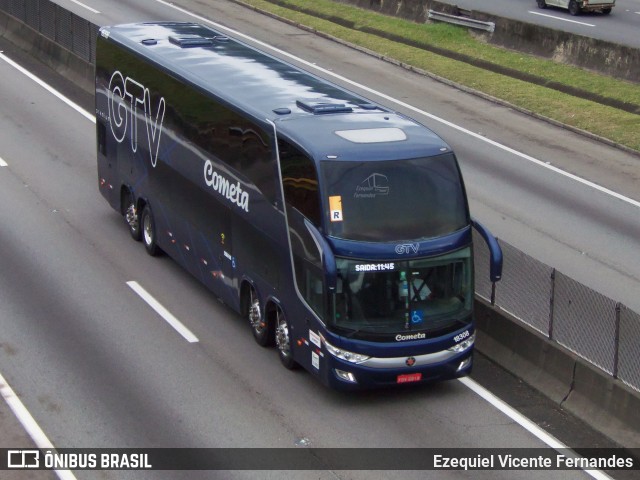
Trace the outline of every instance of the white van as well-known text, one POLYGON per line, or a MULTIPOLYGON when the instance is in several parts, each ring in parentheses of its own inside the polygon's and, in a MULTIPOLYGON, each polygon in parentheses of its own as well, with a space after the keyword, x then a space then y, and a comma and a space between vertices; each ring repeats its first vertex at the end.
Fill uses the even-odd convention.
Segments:
POLYGON ((571 15, 577 15, 584 11, 600 11, 604 14, 609 14, 615 5, 615 0, 537 0, 537 4, 539 8, 545 8, 548 6, 560 7, 561 8, 568 9, 571 15))

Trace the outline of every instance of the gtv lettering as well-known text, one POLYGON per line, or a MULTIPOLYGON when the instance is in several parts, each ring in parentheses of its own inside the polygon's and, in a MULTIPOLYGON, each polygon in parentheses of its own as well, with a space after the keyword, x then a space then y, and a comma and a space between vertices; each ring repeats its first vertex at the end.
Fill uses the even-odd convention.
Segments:
POLYGON ((165 102, 164 97, 159 97, 154 120, 151 105, 151 95, 149 89, 142 84, 129 77, 124 77, 120 71, 115 71, 111 77, 109 85, 109 95, 108 102, 110 125, 114 138, 121 144, 129 133, 132 152, 136 152, 138 147, 138 124, 137 120, 139 110, 143 110, 149 150, 151 166, 156 167, 165 110, 165 102))
POLYGON ((409 243, 405 244, 400 244, 396 245, 395 250, 396 253, 400 255, 403 254, 408 254, 412 252, 415 254, 418 253, 419 248, 419 244, 417 243, 409 243))

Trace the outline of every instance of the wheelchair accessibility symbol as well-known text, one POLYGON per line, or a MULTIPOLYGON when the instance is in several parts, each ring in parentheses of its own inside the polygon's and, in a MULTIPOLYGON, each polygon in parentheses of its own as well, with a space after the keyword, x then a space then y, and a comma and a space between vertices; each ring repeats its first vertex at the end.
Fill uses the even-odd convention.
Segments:
POLYGON ((423 322, 424 320, 423 311, 421 310, 415 310, 411 312, 411 323, 414 324, 419 324, 423 322))

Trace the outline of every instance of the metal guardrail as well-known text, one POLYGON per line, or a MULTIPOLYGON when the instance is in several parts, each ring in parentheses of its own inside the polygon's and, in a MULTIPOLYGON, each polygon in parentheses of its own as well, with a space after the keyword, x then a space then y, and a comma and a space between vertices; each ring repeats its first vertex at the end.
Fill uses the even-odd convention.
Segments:
POLYGON ((470 18, 442 13, 430 9, 428 12, 428 18, 432 20, 442 21, 445 22, 482 30, 490 32, 494 32, 495 28, 495 22, 487 22, 476 20, 470 18))

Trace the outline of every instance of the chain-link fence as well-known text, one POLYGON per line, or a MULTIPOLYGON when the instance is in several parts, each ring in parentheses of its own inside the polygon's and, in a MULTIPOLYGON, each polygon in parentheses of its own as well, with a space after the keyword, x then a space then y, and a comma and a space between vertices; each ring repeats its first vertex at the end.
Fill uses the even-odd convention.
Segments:
POLYGON ((72 52, 83 60, 95 65, 95 44, 99 27, 49 0, 0 0, 0 9, 14 17, 52 41, 72 52))
POLYGON ((640 389, 640 347, 639 343, 640 335, 640 314, 637 313, 621 305, 619 309, 619 326, 617 356, 617 377, 628 385, 636 389, 640 389))
MULTIPOLYGON (((501 241, 504 259, 503 278, 495 288, 489 280, 489 255, 487 247, 481 239, 474 237, 476 294, 491 301, 499 308, 572 351, 635 389, 640 389, 640 314, 594 291, 501 241)), ((97 26, 48 0, 0 0, 0 10, 6 12, 89 63, 95 64, 95 43, 98 31, 97 26)))
POLYGON ((508 280, 499 284, 495 294, 500 296, 500 307, 514 316, 525 320, 531 327, 548 336, 551 316, 550 312, 551 304, 549 300, 552 290, 552 279, 554 270, 520 251, 510 245, 502 243, 503 255, 503 278, 507 276, 508 280), (529 295, 521 295, 525 290, 529 295))
MULTIPOLYGON (((504 263, 502 280, 497 284, 494 293, 494 305, 558 343, 633 388, 640 391, 640 315, 621 304, 591 289, 501 241, 504 263)), ((474 238, 476 294, 488 300, 491 298, 492 287, 489 281, 489 258, 487 249, 480 236, 474 238)))

